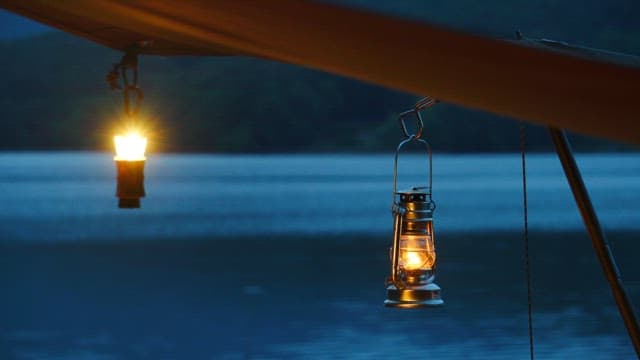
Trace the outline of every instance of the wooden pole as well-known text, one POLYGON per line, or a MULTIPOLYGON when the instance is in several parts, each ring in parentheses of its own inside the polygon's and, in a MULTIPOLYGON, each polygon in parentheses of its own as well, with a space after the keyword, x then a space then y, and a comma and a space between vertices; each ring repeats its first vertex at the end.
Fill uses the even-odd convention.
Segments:
POLYGON ((638 357, 640 358, 640 331, 633 305, 625 289, 612 252, 606 239, 575 160, 568 140, 565 131, 557 128, 548 127, 559 158, 579 209, 584 223, 603 271, 609 284, 620 314, 623 320, 638 357))

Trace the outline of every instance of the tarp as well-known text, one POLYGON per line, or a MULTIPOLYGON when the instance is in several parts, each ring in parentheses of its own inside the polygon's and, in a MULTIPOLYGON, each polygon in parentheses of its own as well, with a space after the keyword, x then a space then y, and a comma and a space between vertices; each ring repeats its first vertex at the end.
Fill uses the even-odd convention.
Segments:
POLYGON ((262 1, 258 0, 63 0, 0 0, 0 7, 119 50, 141 46, 140 53, 171 55, 204 55, 241 54, 267 58, 326 71, 417 94, 431 96, 447 102, 596 136, 632 143, 640 144, 639 102, 640 88, 640 68, 545 49, 512 42, 484 38, 439 27, 349 8, 303 0, 262 1))

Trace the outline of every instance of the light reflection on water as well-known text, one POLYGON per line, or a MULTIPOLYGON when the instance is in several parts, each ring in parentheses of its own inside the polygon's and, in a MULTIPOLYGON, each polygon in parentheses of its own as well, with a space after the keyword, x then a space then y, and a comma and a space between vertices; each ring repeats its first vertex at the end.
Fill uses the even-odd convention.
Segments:
MULTIPOLYGON (((0 287, 0 358, 88 359, 187 358, 243 359, 326 358, 378 359, 382 358, 503 359, 528 359, 525 292, 522 265, 520 168, 518 155, 435 156, 434 188, 440 265, 438 279, 447 307, 427 312, 397 311, 382 308, 390 218, 391 155, 240 156, 150 155, 147 166, 147 194, 140 210, 118 210, 115 196, 115 171, 110 154, 89 153, 0 154, 0 287)), ((534 321, 538 359, 632 359, 634 354, 587 239, 572 232, 549 234, 548 230, 577 231, 581 223, 557 160, 552 154, 529 156, 530 206, 534 286, 534 321)), ((590 155, 578 157, 604 225, 615 230, 640 230, 640 155, 590 155)), ((625 234, 614 246, 625 278, 640 279, 633 236, 625 234)), ((401 184, 412 185, 421 178, 425 159, 415 156, 403 157, 401 184)))

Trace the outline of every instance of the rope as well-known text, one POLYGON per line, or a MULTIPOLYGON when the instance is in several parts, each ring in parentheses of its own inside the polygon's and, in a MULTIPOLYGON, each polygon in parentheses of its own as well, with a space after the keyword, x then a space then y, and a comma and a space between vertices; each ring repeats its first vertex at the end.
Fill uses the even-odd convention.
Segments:
POLYGON ((524 242, 525 264, 525 269, 527 292, 528 316, 528 329, 529 341, 530 359, 534 360, 533 324, 532 311, 532 297, 531 274, 529 250, 528 214, 527 193, 526 161, 525 159, 526 147, 526 140, 525 123, 521 121, 520 124, 520 139, 521 161, 522 168, 523 200, 524 228, 524 242))

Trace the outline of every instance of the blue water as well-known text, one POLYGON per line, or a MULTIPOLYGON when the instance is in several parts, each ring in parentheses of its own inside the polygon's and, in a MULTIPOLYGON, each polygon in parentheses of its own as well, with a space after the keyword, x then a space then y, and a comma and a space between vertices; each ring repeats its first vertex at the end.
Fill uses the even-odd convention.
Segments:
MULTIPOLYGON (((115 196, 115 170, 110 154, 92 153, 0 153, 0 228, 3 240, 44 242, 49 241, 166 238, 227 235, 389 233, 390 223, 392 156, 386 155, 151 155, 146 166, 146 187, 148 196, 142 200, 142 210, 126 211, 117 209, 115 196)), ((434 160, 434 198, 437 202, 436 225, 440 232, 514 230, 522 228, 522 183, 519 155, 435 155, 434 160)), ((604 228, 640 230, 640 154, 614 155, 580 155, 578 159, 604 228)), ((530 226, 534 229, 553 230, 576 230, 583 226, 557 159, 553 154, 535 154, 528 157, 528 174, 530 226)), ((426 180, 426 163, 421 156, 408 155, 400 159, 400 188, 423 184, 426 180)))
MULTIPOLYGON (((147 196, 139 210, 117 210, 115 170, 111 155, 99 153, 2 153, 0 165, 0 359, 488 359, 525 359, 529 357, 522 245, 522 182, 519 155, 435 155, 434 160, 434 191, 439 264, 437 282, 442 286, 446 307, 424 311, 398 311, 381 307, 385 297, 383 281, 388 271, 392 157, 388 155, 150 155, 146 169, 147 196)), ((581 223, 563 174, 554 154, 537 154, 527 157, 536 355, 541 359, 634 359, 634 353, 581 223)), ((640 301, 640 270, 636 237, 640 228, 640 154, 592 154, 577 157, 604 227, 609 230, 619 264, 633 299, 640 301)), ((423 157, 411 155, 401 158, 401 188, 423 183, 426 167, 423 157)))

